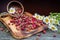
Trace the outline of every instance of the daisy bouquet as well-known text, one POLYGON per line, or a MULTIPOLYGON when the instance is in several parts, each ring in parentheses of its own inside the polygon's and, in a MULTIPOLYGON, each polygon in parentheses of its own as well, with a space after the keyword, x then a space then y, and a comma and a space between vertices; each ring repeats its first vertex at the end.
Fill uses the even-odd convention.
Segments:
POLYGON ((49 14, 51 15, 47 16, 42 15, 42 16, 36 13, 35 13, 33 17, 34 17, 39 20, 42 20, 48 27, 50 29, 53 31, 57 31, 58 29, 57 30, 57 25, 60 25, 59 22, 60 18, 59 14, 60 16, 60 13, 56 14, 58 13, 51 13, 49 14))

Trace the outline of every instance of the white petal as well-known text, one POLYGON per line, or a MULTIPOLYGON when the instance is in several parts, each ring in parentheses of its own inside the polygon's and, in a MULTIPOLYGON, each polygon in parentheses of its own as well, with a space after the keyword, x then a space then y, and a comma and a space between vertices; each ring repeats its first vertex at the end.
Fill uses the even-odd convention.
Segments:
POLYGON ((9 11, 9 13, 14 13, 15 12, 15 8, 10 8, 9 11))
POLYGON ((44 20, 42 19, 45 17, 41 16, 39 18, 40 20, 44 20))
POLYGON ((51 23, 50 22, 50 21, 48 17, 44 17, 43 22, 45 22, 47 24, 51 23), (48 22, 46 22, 46 20, 47 18, 48 22))
POLYGON ((58 30, 57 27, 51 24, 50 23, 48 28, 52 30, 53 31, 57 31, 58 30), (54 29, 53 30, 53 28, 54 28, 54 29))
POLYGON ((54 22, 53 18, 50 18, 50 24, 53 24, 54 22))
POLYGON ((59 26, 59 21, 55 19, 54 20, 54 24, 58 24, 59 26))
POLYGON ((39 14, 36 13, 33 15, 37 16, 39 14))

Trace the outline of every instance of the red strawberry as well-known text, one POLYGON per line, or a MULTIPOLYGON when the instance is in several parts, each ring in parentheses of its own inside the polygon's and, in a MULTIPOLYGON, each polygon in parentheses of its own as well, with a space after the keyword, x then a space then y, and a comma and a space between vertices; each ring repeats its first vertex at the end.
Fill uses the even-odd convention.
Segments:
POLYGON ((43 33, 46 34, 46 30, 43 30, 43 33))
POLYGON ((17 20, 15 23, 17 27, 18 26, 19 26, 21 22, 17 20))
POLYGON ((53 35, 53 37, 56 37, 56 35, 53 35))
POLYGON ((25 28, 23 27, 21 29, 23 32, 25 28))
POLYGON ((53 37, 56 37, 56 34, 54 34, 53 37))
POLYGON ((37 28, 36 24, 32 24, 32 28, 35 29, 37 28))
POLYGON ((43 20, 38 20, 36 21, 42 25, 43 24, 43 20))
POLYGON ((21 24, 16 24, 16 26, 19 26, 21 24))
POLYGON ((20 30, 20 26, 17 26, 16 29, 19 30, 20 30))
POLYGON ((3 31, 5 29, 1 27, 0 26, 0 31, 3 31))
POLYGON ((18 11, 19 15, 22 11, 20 8, 18 11))
POLYGON ((19 16, 19 20, 21 17, 22 16, 19 16))
POLYGON ((45 24, 41 23, 39 24, 43 25, 45 24))
POLYGON ((12 19, 10 22, 13 23, 12 19))
POLYGON ((36 35, 39 37, 42 35, 40 34, 36 35))
POLYGON ((20 22, 19 18, 17 21, 18 22, 20 22))
POLYGON ((14 21, 16 22, 14 23, 18 23, 18 19, 14 21))
POLYGON ((35 18, 32 18, 32 21, 33 23, 37 21, 35 18))
POLYGON ((10 23, 15 23, 15 21, 13 20, 11 20, 10 23))

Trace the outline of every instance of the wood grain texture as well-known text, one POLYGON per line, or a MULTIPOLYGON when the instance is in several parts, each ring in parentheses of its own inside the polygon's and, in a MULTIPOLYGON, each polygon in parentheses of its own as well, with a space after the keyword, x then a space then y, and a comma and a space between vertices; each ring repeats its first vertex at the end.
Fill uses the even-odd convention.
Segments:
MULTIPOLYGON (((36 30, 35 32, 31 31, 33 33, 30 33, 26 35, 22 34, 22 32, 23 31, 19 30, 20 31, 16 30, 16 27, 14 23, 13 26, 10 22, 11 18, 12 20, 11 16, 5 16, 7 17, 2 17, 4 18, 0 17, 0 21, 6 26, 14 38, 19 39, 26 38, 32 36, 32 35, 42 31, 44 28, 44 27, 40 25, 36 30), (10 23, 10 25, 7 24, 10 23)), ((24 15, 32 17, 33 15, 31 13, 27 12, 25 12, 24 15)), ((2 16, 4 16, 3 14, 2 16)), ((34 30, 35 30, 35 29, 34 28, 34 30)))

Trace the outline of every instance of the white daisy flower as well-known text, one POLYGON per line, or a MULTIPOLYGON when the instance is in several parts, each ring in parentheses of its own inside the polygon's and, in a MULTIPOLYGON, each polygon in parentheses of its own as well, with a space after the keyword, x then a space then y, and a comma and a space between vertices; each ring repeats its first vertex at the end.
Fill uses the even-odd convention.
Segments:
POLYGON ((46 17, 50 18, 52 17, 48 16, 46 17))
POLYGON ((39 20, 43 20, 44 16, 39 16, 39 20))
POLYGON ((54 20, 54 24, 58 24, 59 26, 59 21, 55 19, 54 20))
POLYGON ((59 29, 55 28, 57 27, 51 24, 50 23, 48 28, 52 30, 53 31, 57 31, 59 29))
POLYGON ((46 22, 44 23, 49 24, 50 22, 50 21, 49 17, 44 17, 43 22, 46 22))
POLYGON ((15 8, 12 7, 9 9, 9 13, 15 13, 15 8))
POLYGON ((50 18, 50 24, 53 24, 54 22, 53 18, 50 18))
POLYGON ((39 19, 40 18, 40 14, 39 16, 36 12, 35 15, 32 17, 36 17, 34 18, 39 19))

